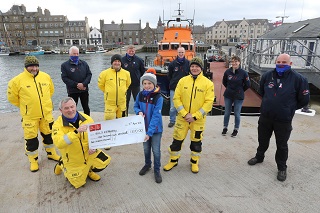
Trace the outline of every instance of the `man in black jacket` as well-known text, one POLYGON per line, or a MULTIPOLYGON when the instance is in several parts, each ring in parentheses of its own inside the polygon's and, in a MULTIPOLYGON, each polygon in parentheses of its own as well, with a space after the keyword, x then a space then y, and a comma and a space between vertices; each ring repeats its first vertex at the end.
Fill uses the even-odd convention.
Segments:
POLYGON ((132 44, 127 47, 127 52, 125 56, 122 57, 121 62, 122 68, 130 72, 131 82, 131 83, 127 91, 126 103, 127 113, 125 114, 128 114, 129 104, 131 95, 131 93, 135 102, 137 94, 140 92, 140 80, 141 76, 145 73, 145 70, 144 61, 136 55, 135 54, 135 48, 132 44))
POLYGON ((169 113, 170 119, 168 126, 170 128, 174 126, 176 119, 177 111, 173 103, 174 92, 176 87, 178 83, 181 78, 188 75, 190 71, 189 65, 189 61, 185 57, 185 50, 182 46, 177 49, 177 55, 176 59, 171 62, 168 67, 168 74, 170 93, 170 109, 169 113))
POLYGON ((278 172, 277 179, 280 181, 286 181, 287 173, 286 171, 287 167, 286 163, 288 158, 288 143, 292 129, 292 120, 296 110, 301 108, 307 105, 310 98, 308 82, 303 76, 291 69, 292 62, 289 54, 281 54, 277 57, 276 64, 276 68, 263 74, 263 75, 260 81, 260 90, 262 97, 262 101, 260 109, 260 117, 258 123, 258 135, 259 147, 258 145, 256 156, 248 161, 248 165, 254 165, 258 163, 262 163, 264 159, 265 153, 267 151, 272 134, 274 131, 277 148, 275 156, 276 164, 277 162, 278 172))
POLYGON ((79 97, 81 102, 82 107, 85 114, 90 115, 90 110, 88 102, 89 102, 89 90, 88 86, 91 80, 92 74, 90 69, 88 65, 85 61, 79 59, 79 50, 76 46, 72 46, 69 50, 69 55, 70 57, 68 61, 64 62, 61 66, 61 77, 64 83, 66 84, 68 96, 73 98, 77 105, 79 97))

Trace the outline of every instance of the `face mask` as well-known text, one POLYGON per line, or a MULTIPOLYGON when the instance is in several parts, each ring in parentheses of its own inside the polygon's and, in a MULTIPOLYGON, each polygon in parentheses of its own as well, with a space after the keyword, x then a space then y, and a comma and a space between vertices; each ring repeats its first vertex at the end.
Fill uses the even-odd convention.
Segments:
POLYGON ((285 72, 290 69, 291 69, 291 66, 289 65, 276 64, 276 70, 279 76, 282 76, 284 72, 285 72))
POLYGON ((77 65, 78 65, 79 60, 79 56, 70 56, 71 61, 77 65))
POLYGON ((180 58, 178 55, 177 60, 179 63, 183 63, 185 59, 185 58, 186 57, 180 58))

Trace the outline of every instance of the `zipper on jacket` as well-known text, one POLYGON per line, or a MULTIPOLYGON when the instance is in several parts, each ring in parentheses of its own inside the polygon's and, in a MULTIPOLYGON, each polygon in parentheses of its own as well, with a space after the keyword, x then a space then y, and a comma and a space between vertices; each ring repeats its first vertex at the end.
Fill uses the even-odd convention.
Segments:
POLYGON ((39 86, 41 94, 42 98, 43 96, 43 92, 42 87, 40 82, 39 81, 39 86))
POLYGON ((190 99, 189 114, 191 110, 192 101, 192 98, 194 89, 195 81, 197 79, 192 79, 194 80, 192 88, 192 91, 190 99))
POLYGON ((37 85, 37 82, 35 78, 37 77, 35 75, 34 80, 34 82, 36 87, 39 100, 40 104, 41 114, 42 112, 42 116, 44 119, 44 115, 43 111, 41 98, 39 93, 39 89, 37 85))
MULTIPOLYGON (((148 110, 149 96, 147 96, 146 99, 146 111, 145 116, 146 122, 144 123, 148 124, 148 119, 146 115, 148 114, 148 110)), ((146 131, 148 131, 148 126, 150 125, 146 125, 146 131)))
MULTIPOLYGON (((84 150, 83 146, 82 139, 84 139, 84 132, 82 133, 80 133, 80 143, 83 155, 84 160, 84 164, 88 164, 86 162, 84 150)), ((69 122, 69 126, 76 130, 77 128, 70 123, 69 122)), ((79 126, 82 124, 80 122, 82 121, 79 121, 79 126)))
POLYGON ((116 72, 116 106, 118 106, 118 72, 116 72))
MULTIPOLYGON (((82 142, 82 139, 80 139, 80 142, 82 150, 84 160, 84 164, 88 164, 86 162, 84 150, 82 142)), ((84 132, 83 132, 80 134, 80 138, 82 138, 84 139, 84 132), (82 135, 82 137, 81 136, 82 135)))

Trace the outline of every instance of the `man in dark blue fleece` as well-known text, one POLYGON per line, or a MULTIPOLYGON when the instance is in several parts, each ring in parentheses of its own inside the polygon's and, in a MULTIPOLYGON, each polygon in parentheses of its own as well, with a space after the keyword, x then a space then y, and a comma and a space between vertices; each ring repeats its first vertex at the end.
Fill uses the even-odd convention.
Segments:
POLYGON ((307 105, 310 98, 308 82, 302 75, 291 69, 292 64, 290 55, 286 54, 281 54, 277 57, 276 64, 276 68, 263 74, 260 81, 260 90, 262 97, 262 101, 260 109, 260 117, 258 123, 258 135, 259 147, 258 145, 256 156, 248 161, 248 165, 254 165, 258 163, 262 163, 264 159, 265 153, 267 151, 272 133, 274 132, 276 141, 277 149, 275 156, 276 164, 277 162, 278 172, 277 179, 280 181, 285 181, 287 176, 287 167, 286 163, 288 158, 288 143, 292 129, 292 120, 296 110, 301 108, 307 105))
POLYGON ((77 105, 79 97, 81 102, 82 107, 85 114, 90 115, 89 100, 89 90, 88 86, 91 80, 92 74, 90 69, 88 65, 85 61, 79 59, 79 50, 76 46, 72 46, 69 50, 69 60, 65 62, 61 65, 61 77, 64 83, 66 84, 68 96, 73 98, 77 105))

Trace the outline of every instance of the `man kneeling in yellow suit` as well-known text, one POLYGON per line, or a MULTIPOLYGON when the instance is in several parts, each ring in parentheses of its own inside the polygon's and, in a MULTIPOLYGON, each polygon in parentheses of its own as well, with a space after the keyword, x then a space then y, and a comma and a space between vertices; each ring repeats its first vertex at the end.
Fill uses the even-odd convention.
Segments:
POLYGON ((83 113, 77 111, 75 102, 70 96, 60 101, 59 106, 62 115, 58 117, 53 126, 52 136, 54 144, 59 150, 62 157, 55 167, 53 172, 58 175, 64 172, 64 175, 75 188, 78 188, 85 185, 87 177, 94 181, 99 181, 100 177, 96 172, 102 171, 104 169, 110 164, 111 157, 106 154, 101 150, 97 149, 89 149, 87 129, 89 124, 94 122, 91 117, 83 113))

